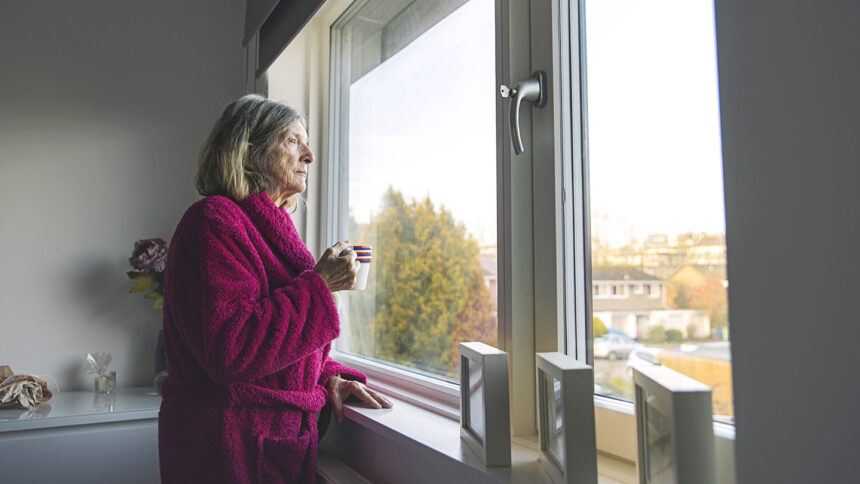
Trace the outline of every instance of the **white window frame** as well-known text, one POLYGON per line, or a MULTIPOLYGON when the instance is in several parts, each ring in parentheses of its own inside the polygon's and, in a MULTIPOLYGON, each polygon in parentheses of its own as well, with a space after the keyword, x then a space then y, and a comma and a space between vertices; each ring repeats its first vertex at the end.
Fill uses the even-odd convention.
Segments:
MULTIPOLYGON (((579 18, 585 12, 580 0, 543 0, 527 2, 496 0, 496 24, 514 24, 513 18, 532 18, 532 26, 550 16, 555 28, 541 34, 561 48, 546 49, 530 44, 522 31, 497 29, 496 84, 510 85, 530 76, 535 63, 543 61, 547 66, 551 96, 547 109, 554 110, 552 169, 540 171, 532 162, 532 121, 531 109, 521 109, 525 154, 514 158, 507 126, 508 102, 497 96, 497 156, 498 266, 498 346, 510 355, 511 372, 512 434, 525 439, 536 432, 537 425, 534 356, 535 351, 561 351, 593 365, 590 218, 588 168, 582 158, 587 155, 587 128, 582 121, 587 113, 584 79, 580 59, 585 57, 579 18), (542 277, 548 298, 535 301, 537 267, 554 267, 553 277, 542 277), (536 211, 554 202, 549 223, 534 225, 536 211), (556 250, 542 251, 538 245, 553 241, 556 250), (553 186, 555 190, 537 190, 533 195, 533 187, 553 186), (546 52, 553 52, 552 59, 546 60, 546 52), (537 316, 540 307, 549 309, 537 316)), ((333 351, 332 357, 367 374, 374 387, 452 419, 459 419, 459 385, 356 355, 333 351)), ((321 104, 328 105, 328 120, 323 121, 326 143, 323 148, 321 210, 321 249, 334 242, 345 221, 333 215, 348 206, 343 183, 347 180, 345 166, 339 165, 346 137, 337 134, 345 101, 335 92, 340 68, 332 63, 329 75, 331 96, 321 104)), ((613 420, 597 428, 612 429, 633 413, 633 403, 594 394, 599 419, 613 420)), ((628 445, 633 436, 598 435, 599 449, 631 459, 636 458, 601 446, 600 441, 628 445)), ((721 437, 734 439, 734 426, 715 422, 714 427, 721 437)), ((331 50, 341 49, 333 29, 329 39, 331 50)), ((546 158, 546 149, 538 156, 546 158)), ((599 297, 606 297, 601 287, 599 297)))
MULTIPOLYGON (((348 121, 348 73, 341 66, 349 60, 342 57, 342 28, 368 0, 355 0, 330 26, 329 91, 326 163, 323 168, 323 247, 330 246, 338 240, 342 240, 348 229, 348 171, 347 160, 349 132, 348 121)), ((432 411, 454 418, 459 418, 459 385, 396 365, 355 354, 342 352, 333 347, 331 356, 339 361, 363 372, 372 380, 371 385, 432 411)), ((510 210, 505 211, 504 207, 523 206, 522 196, 517 190, 507 191, 500 188, 509 175, 503 174, 503 166, 511 160, 503 156, 497 156, 497 186, 498 274, 497 279, 498 301, 498 347, 510 354, 512 337, 511 318, 511 302, 503 296, 512 292, 507 275, 520 270, 531 273, 532 269, 531 260, 512 268, 510 250, 506 250, 511 244, 510 233, 506 236, 501 230, 504 225, 510 227, 510 210), (503 263, 506 256, 509 263, 503 263)), ((510 140, 497 121, 497 151, 504 146, 510 146, 510 140)), ((496 24, 504 17, 499 11, 507 6, 507 0, 496 0, 496 24)), ((504 53, 498 46, 500 39, 497 32, 497 57, 496 78, 500 76, 500 58, 504 53)), ((497 97, 496 116, 503 115, 508 106, 502 106, 503 98, 497 97)), ((533 328, 530 321, 525 321, 529 328, 533 328)), ((513 306, 523 306, 521 302, 513 306)), ((530 199, 526 206, 531 207, 530 199)))
MULTIPOLYGON (((507 122, 509 101, 497 95, 496 109, 497 127, 498 347, 509 354, 511 382, 512 433, 516 436, 527 438, 537 433, 535 352, 564 350, 566 326, 563 322, 563 275, 558 263, 562 258, 561 212, 562 188, 558 183, 561 166, 556 143, 532 146, 532 130, 553 128, 557 140, 556 103, 550 104, 534 116, 525 105, 521 111, 521 123, 526 153, 514 157, 507 122), (536 164, 532 160, 550 160, 550 163, 536 164), (538 187, 554 187, 554 190, 533 190, 538 187)), ((348 213, 345 158, 349 128, 343 124, 348 103, 343 93, 339 28, 356 11, 348 8, 331 26, 331 52, 326 163, 323 167, 323 246, 331 245, 346 232, 347 218, 338 215, 348 213)), ((517 81, 531 77, 533 63, 541 61, 550 77, 556 69, 550 43, 555 41, 556 31, 542 32, 541 45, 534 45, 529 40, 529 27, 519 19, 534 19, 552 23, 557 14, 553 1, 529 3, 512 0, 495 0, 496 25, 510 28, 496 28, 496 84, 512 85, 517 81)), ((412 394, 414 402, 423 402, 425 407, 443 414, 453 415, 449 403, 457 385, 356 355, 333 351, 332 356, 364 372, 372 379, 389 386, 387 390, 412 394)), ((590 338, 583 332, 577 340, 590 347, 590 338)), ((579 292, 591 293, 579 278, 579 292)), ((585 347, 575 350, 584 357, 585 347)))
POLYGON ((566 353, 578 360, 593 366, 593 332, 592 323, 594 298, 612 298, 611 285, 606 287, 596 296, 576 289, 587 284, 593 284, 591 261, 590 198, 587 159, 588 154, 587 119, 586 77, 583 69, 585 54, 585 36, 580 19, 584 12, 584 3, 580 0, 552 0, 556 18, 555 24, 556 29, 557 73, 554 77, 558 102, 558 117, 561 166, 562 205, 564 234, 562 247, 564 274, 564 296, 565 310, 564 319, 559 323, 566 326, 566 353))
MULTIPOLYGON (((564 219, 563 262, 565 278, 565 325, 575 329, 567 331, 567 353, 593 366, 592 290, 575 292, 576 287, 593 284, 591 274, 590 210, 587 127, 587 78, 583 62, 586 58, 584 28, 581 20, 585 12, 584 0, 552 0, 553 8, 557 9, 558 51, 558 73, 554 83, 562 92, 556 91, 560 101, 559 123, 561 127, 562 178, 561 183, 565 194, 574 194, 562 198, 564 219), (588 348, 584 355, 571 349, 588 348), (576 340, 584 334, 586 341, 576 340)), ((636 454, 618 449, 635 449, 635 432, 622 435, 612 432, 620 428, 631 429, 618 423, 634 415, 634 402, 594 393, 597 418, 598 449, 635 461, 636 454), (601 447, 601 442, 613 442, 610 448, 601 447)), ((735 439, 735 425, 713 421, 714 435, 722 445, 735 439)), ((645 292, 648 298, 658 299, 667 295, 667 283, 642 282, 640 294, 645 292)), ((616 298, 609 287, 608 295, 602 291, 593 298, 616 298)))
MULTIPOLYGON (((510 137, 506 129, 508 105, 506 100, 497 97, 497 143, 502 154, 497 161, 499 257, 498 287, 499 303, 498 346, 510 354, 512 385, 512 429, 514 436, 527 441, 530 428, 536 429, 536 401, 530 408, 527 401, 538 398, 534 386, 534 352, 542 345, 549 350, 564 351, 582 361, 593 364, 590 223, 590 210, 587 180, 588 170, 581 161, 588 146, 582 143, 574 149, 574 138, 585 139, 587 127, 581 122, 587 111, 580 70, 576 71, 575 84, 559 74, 572 65, 579 67, 584 43, 569 41, 569 23, 574 22, 573 37, 584 37, 578 20, 584 9, 577 0, 534 0, 527 2, 496 0, 496 23, 512 23, 515 17, 541 19, 550 4, 554 30, 546 33, 559 49, 554 49, 549 76, 552 96, 547 107, 554 110, 555 169, 561 174, 547 180, 547 174, 533 179, 531 111, 524 107, 521 112, 526 153, 511 161, 510 137), (533 187, 555 186, 558 193, 558 206, 565 223, 556 234, 546 230, 533 236, 545 240, 555 238, 561 250, 557 253, 541 253, 533 246, 532 233, 523 233, 522 224, 530 225, 537 205, 532 194, 533 187), (560 285, 550 293, 562 292, 556 302, 563 308, 556 318, 535 319, 535 259, 540 257, 558 267, 561 277, 554 278, 560 285), (511 273, 521 276, 519 280, 510 281, 511 273), (573 243, 582 250, 572 252, 573 243), (535 15, 535 9, 545 11, 535 15)), ((369 359, 333 351, 334 358, 367 374, 373 387, 455 420, 459 418, 458 385, 369 359)), ((341 182, 346 180, 344 167, 332 162, 341 159, 339 137, 331 131, 332 123, 340 123, 341 100, 338 96, 327 98, 324 92, 318 105, 312 106, 309 115, 329 116, 321 122, 324 143, 321 149, 321 202, 318 249, 322 250, 335 241, 340 220, 331 213, 348 202, 341 197, 341 182)), ((635 450, 635 428, 622 422, 633 417, 633 403, 595 394, 599 450, 633 460, 636 452, 624 453, 625 446, 635 450), (617 433, 617 429, 628 429, 631 434, 617 433)), ((530 76, 533 65, 540 57, 523 37, 523 33, 515 30, 505 34, 497 29, 496 83, 508 85, 530 76)), ((335 32, 328 30, 335 13, 322 22, 318 44, 322 52, 340 48, 340 42, 333 42, 335 32)), ((733 440, 735 426, 714 422, 715 434, 725 440, 733 440)), ((331 57, 326 54, 319 68, 323 78, 334 80, 339 69, 332 68, 327 77, 324 67, 331 57)), ((340 3, 330 9, 343 11, 340 3)))

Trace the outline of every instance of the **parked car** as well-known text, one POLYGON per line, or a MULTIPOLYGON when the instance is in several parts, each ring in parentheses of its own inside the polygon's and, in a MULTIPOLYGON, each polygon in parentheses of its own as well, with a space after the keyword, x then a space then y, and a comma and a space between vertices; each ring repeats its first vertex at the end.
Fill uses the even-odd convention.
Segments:
POLYGON ((634 340, 625 334, 611 333, 594 339, 594 354, 595 358, 606 358, 611 360, 626 359, 637 344, 634 340))
POLYGON ((664 349, 639 345, 630 352, 625 367, 625 372, 632 377, 632 369, 635 368, 651 367, 660 364, 659 355, 665 351, 664 349))

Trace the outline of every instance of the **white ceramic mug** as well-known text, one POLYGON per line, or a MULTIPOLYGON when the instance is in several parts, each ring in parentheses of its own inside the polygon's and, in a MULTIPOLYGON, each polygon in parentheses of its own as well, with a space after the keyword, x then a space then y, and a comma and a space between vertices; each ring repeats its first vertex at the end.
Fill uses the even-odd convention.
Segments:
POLYGON ((372 249, 370 246, 362 245, 349 246, 356 253, 359 264, 359 268, 356 277, 356 281, 351 290, 365 290, 372 259, 372 249))

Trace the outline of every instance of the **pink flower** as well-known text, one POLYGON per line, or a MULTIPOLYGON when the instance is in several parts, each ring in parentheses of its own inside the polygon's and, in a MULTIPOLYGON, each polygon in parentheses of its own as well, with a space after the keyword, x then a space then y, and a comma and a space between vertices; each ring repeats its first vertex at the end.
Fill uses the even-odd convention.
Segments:
POLYGON ((151 271, 160 272, 164 272, 167 253, 167 245, 166 241, 160 238, 154 238, 152 239, 145 239, 136 241, 134 247, 133 253, 129 260, 132 267, 135 271, 142 272, 147 272, 151 271))

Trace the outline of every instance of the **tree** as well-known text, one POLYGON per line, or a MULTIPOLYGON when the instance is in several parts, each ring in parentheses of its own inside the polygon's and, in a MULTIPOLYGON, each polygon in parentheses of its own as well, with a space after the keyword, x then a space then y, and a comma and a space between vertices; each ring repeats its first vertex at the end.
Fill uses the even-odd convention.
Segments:
POLYGON ((666 333, 665 328, 661 325, 656 325, 648 328, 648 341, 652 343, 666 343, 666 333))
POLYGON ((593 317, 593 337, 596 338, 608 334, 608 331, 604 323, 598 317, 593 317))
POLYGON ((705 310, 710 320, 712 327, 727 327, 728 323, 728 318, 727 309, 728 305, 727 298, 727 292, 720 277, 711 277, 704 284, 697 287, 691 292, 689 307, 694 309, 705 310))
POLYGON ((497 343, 497 312, 488 288, 484 281, 483 272, 477 263, 473 269, 465 303, 455 318, 452 326, 452 337, 453 341, 451 361, 449 367, 449 375, 458 380, 459 376, 456 371, 459 366, 459 343, 469 341, 479 341, 495 347, 497 343))
POLYGON ((670 329, 665 331, 665 341, 671 343, 682 342, 684 339, 683 333, 677 329, 670 329))
POLYGON ((374 259, 375 293, 373 323, 374 339, 373 354, 381 358, 441 374, 447 373, 450 368, 454 322, 466 303, 478 256, 478 245, 467 233, 464 225, 456 221, 450 212, 441 207, 437 210, 429 199, 407 203, 401 194, 390 188, 383 197, 381 211, 370 221, 375 234, 374 259))
MULTIPOLYGON (((349 309, 345 317, 348 318, 349 350, 354 353, 370 356, 374 356, 375 299, 375 276, 378 263, 378 255, 371 264, 365 291, 353 291, 342 293, 342 297, 348 298, 349 309)), ((350 215, 349 220, 349 238, 351 243, 356 244, 369 245, 376 250, 376 233, 372 224, 360 224, 350 215)))
POLYGON ((697 334, 697 325, 694 323, 689 323, 686 328, 687 334, 687 339, 692 340, 696 339, 698 335, 697 334))
POLYGON ((670 307, 678 309, 689 309, 691 295, 694 289, 690 284, 685 281, 678 281, 670 280, 667 286, 667 299, 670 307))

